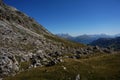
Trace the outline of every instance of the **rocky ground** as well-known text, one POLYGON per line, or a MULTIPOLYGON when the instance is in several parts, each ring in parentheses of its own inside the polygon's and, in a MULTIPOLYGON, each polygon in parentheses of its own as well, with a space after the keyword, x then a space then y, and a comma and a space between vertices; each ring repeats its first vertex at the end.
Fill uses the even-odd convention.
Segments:
POLYGON ((32 68, 22 72, 18 73, 17 75, 8 77, 3 80, 119 80, 120 78, 120 55, 119 53, 111 54, 99 54, 99 53, 97 54, 81 57, 81 59, 76 59, 66 58, 62 59, 65 61, 63 62, 62 62, 53 66, 47 67, 43 66, 43 67, 32 68))

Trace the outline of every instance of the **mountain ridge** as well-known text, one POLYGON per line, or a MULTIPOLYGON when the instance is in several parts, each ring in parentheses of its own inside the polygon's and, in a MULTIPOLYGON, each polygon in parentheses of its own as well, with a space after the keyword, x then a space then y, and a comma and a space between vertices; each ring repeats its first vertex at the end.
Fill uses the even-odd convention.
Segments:
POLYGON ((81 43, 86 44, 88 44, 95 40, 96 40, 100 38, 113 38, 118 36, 120 35, 115 34, 117 35, 111 35, 101 34, 97 34, 91 35, 85 34, 77 36, 72 36, 68 34, 56 34, 57 36, 70 40, 81 43))
POLYGON ((117 38, 100 38, 96 40, 89 44, 95 46, 97 46, 95 45, 106 48, 107 47, 112 48, 116 50, 120 50, 120 37, 115 37, 117 38))

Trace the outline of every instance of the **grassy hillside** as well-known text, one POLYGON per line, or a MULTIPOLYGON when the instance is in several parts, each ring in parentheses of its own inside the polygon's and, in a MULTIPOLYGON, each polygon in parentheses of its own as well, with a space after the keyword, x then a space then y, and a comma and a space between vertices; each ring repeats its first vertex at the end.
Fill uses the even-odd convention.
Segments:
POLYGON ((51 67, 40 67, 22 72, 18 74, 14 77, 9 77, 4 80, 75 80, 75 78, 79 73, 80 75, 81 80, 120 80, 120 54, 100 54, 102 55, 93 56, 88 58, 78 59, 80 60, 74 59, 64 59, 64 62, 51 67), (65 69, 63 69, 63 66, 67 68, 65 69))
POLYGON ((63 43, 64 46, 69 47, 69 46, 74 48, 83 47, 87 47, 83 44, 82 44, 68 40, 57 36, 54 36, 44 35, 45 37, 46 38, 51 40, 57 42, 63 43))

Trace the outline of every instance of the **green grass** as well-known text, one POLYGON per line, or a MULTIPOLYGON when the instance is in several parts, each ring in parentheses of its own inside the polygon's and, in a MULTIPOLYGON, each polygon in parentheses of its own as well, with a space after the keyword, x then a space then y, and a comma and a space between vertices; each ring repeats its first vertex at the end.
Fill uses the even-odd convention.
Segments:
POLYGON ((30 64, 30 62, 22 62, 21 61, 20 66, 21 71, 23 68, 23 70, 27 70, 29 68, 30 64))
POLYGON ((4 80, 75 80, 76 75, 79 74, 80 74, 81 80, 120 80, 120 54, 102 54, 104 55, 94 56, 84 59, 78 59, 80 60, 74 59, 64 59, 65 62, 57 64, 57 65, 49 67, 40 67, 28 70, 29 71, 22 72, 13 77, 9 77, 4 80), (64 66, 68 69, 64 70, 62 66, 64 66))
POLYGON ((67 40, 63 38, 57 37, 59 36, 54 36, 44 35, 46 38, 51 40, 57 42, 63 43, 63 46, 68 47, 78 48, 79 47, 87 47, 83 44, 82 44, 75 42, 67 40))

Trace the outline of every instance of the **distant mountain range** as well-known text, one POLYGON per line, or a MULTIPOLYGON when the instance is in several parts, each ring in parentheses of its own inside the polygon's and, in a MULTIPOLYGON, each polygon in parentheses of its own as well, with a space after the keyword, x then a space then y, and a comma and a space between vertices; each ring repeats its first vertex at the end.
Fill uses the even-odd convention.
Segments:
POLYGON ((100 38, 112 38, 119 37, 120 35, 120 34, 112 35, 100 34, 90 35, 86 35, 88 34, 81 35, 74 37, 68 34, 57 34, 57 36, 70 40, 81 43, 85 44, 89 44, 94 41, 100 38))
POLYGON ((96 46, 96 45, 101 47, 105 47, 103 48, 107 47, 114 48, 116 50, 120 50, 120 37, 115 37, 117 38, 101 38, 92 42, 92 43, 89 44, 91 45, 96 46))

